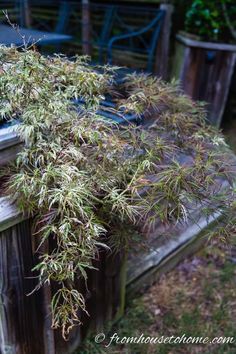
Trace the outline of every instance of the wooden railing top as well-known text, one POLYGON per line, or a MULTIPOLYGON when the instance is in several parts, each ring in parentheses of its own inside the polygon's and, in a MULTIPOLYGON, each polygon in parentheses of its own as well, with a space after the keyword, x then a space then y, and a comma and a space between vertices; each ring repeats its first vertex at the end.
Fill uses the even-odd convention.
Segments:
POLYGON ((132 288, 134 283, 146 272, 153 268, 157 267, 167 257, 172 253, 176 251, 181 246, 196 238, 201 236, 201 234, 205 229, 210 228, 214 225, 217 220, 221 218, 221 213, 217 211, 210 216, 206 217, 200 217, 197 223, 187 224, 181 227, 172 228, 170 235, 166 236, 161 233, 158 227, 155 231, 156 236, 153 245, 148 244, 148 248, 140 252, 138 258, 137 255, 133 258, 132 253, 128 261, 127 272, 127 286, 131 285, 132 288), (156 243, 160 243, 157 247, 156 243))
POLYGON ((19 137, 14 130, 16 126, 11 126, 9 127, 0 129, 0 150, 2 150, 9 147, 20 143, 20 141, 19 137))
POLYGON ((15 126, 11 126, 6 128, 0 128, 0 166, 4 165, 14 160, 18 152, 20 152, 22 145, 22 143, 19 137, 16 133, 15 130, 16 124, 15 126))
POLYGON ((236 44, 228 44, 224 43, 208 42, 191 39, 179 34, 176 35, 177 40, 185 45, 192 47, 199 48, 201 48, 211 50, 220 50, 231 51, 236 52, 236 44))
POLYGON ((17 209, 17 208, 11 201, 9 197, 0 197, 0 232, 1 232, 19 223, 25 219, 27 218, 17 209))

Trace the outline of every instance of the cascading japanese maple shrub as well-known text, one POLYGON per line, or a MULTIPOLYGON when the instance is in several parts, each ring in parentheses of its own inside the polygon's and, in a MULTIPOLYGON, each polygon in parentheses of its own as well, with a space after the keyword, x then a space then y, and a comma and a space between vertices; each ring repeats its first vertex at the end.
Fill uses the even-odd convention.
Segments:
POLYGON ((75 287, 75 280, 79 277, 87 278, 87 270, 93 267, 92 262, 101 247, 110 247, 116 251, 121 247, 127 248, 135 230, 141 231, 140 225, 152 225, 158 219, 165 223, 187 223, 191 212, 189 205, 202 203, 202 212, 209 215, 212 210, 227 211, 228 220, 224 219, 226 232, 235 220, 227 209, 234 210, 234 193, 230 154, 222 137, 205 123, 205 112, 202 104, 193 102, 183 94, 175 83, 167 84, 154 77, 141 74, 127 75, 119 85, 115 79, 117 70, 109 67, 99 68, 91 67, 84 58, 76 57, 72 60, 59 56, 47 58, 34 51, 0 47, 0 64, 2 68, 0 75, 0 115, 2 122, 20 118, 21 123, 17 130, 25 144, 14 164, 8 166, 1 172, 9 178, 4 188, 24 214, 34 217, 35 235, 40 238, 41 261, 37 265, 39 288, 56 281, 58 290, 53 294, 51 306, 53 328, 60 327, 65 338, 74 325, 80 323, 78 309, 87 310, 83 294, 75 287), (127 111, 146 116, 149 123, 145 128, 138 124, 117 124, 100 116, 97 108, 107 94, 116 104, 115 112, 120 115, 127 111), (222 177, 231 182, 231 187, 219 193, 219 181, 222 177), (86 104, 78 109, 73 103, 73 99, 83 98, 86 104), (187 163, 181 164, 179 155, 190 157, 187 163), (53 239, 53 248, 43 246, 53 239))

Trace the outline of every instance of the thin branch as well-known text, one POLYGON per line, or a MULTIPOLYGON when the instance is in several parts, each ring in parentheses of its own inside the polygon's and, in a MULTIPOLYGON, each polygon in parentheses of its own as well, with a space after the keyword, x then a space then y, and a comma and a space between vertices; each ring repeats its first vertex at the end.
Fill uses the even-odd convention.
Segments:
POLYGON ((3 10, 3 13, 6 18, 7 22, 17 33, 22 40, 23 45, 19 47, 23 47, 26 51, 26 49, 29 49, 35 46, 36 44, 40 42, 40 41, 44 36, 36 41, 35 41, 30 45, 29 45, 31 38, 30 36, 26 42, 26 40, 25 35, 22 34, 20 30, 20 27, 16 24, 12 23, 9 17, 8 12, 3 10))

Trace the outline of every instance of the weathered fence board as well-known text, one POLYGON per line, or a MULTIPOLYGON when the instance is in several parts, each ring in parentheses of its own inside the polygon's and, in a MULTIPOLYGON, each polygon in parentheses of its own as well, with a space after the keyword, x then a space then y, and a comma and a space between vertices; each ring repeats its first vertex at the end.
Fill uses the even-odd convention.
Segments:
POLYGON ((29 221, 25 221, 1 232, 0 241, 0 312, 1 316, 0 323, 0 346, 2 354, 9 353, 16 354, 20 353, 29 354, 33 353, 38 354, 42 354, 42 349, 44 346, 42 338, 42 328, 43 316, 41 310, 39 293, 32 296, 27 296, 33 289, 36 283, 31 270, 34 265, 34 259, 31 246, 31 226, 29 221))
POLYGON ((0 198, 0 232, 1 232, 10 228, 16 225, 22 221, 24 220, 24 218, 21 212, 19 212, 15 206, 11 204, 9 198, 5 197, 0 198))

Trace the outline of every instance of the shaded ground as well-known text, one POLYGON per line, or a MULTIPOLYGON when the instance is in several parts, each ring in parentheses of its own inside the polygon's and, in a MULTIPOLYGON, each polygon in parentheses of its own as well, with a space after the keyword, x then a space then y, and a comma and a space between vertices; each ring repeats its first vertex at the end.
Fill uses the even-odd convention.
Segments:
POLYGON ((230 249, 219 248, 214 245, 187 259, 172 271, 164 276, 143 295, 131 301, 122 320, 108 332, 104 331, 108 340, 100 344, 94 344, 94 337, 88 340, 84 349, 80 350, 80 354, 112 353, 135 354, 193 354, 197 353, 212 354, 236 354, 236 271, 235 256, 230 249), (183 336, 196 336, 213 338, 217 336, 235 337, 235 344, 194 345, 188 344, 129 344, 123 345, 113 344, 106 348, 110 337, 113 333, 117 333, 119 337, 130 337, 135 336, 139 337, 142 333, 146 336, 183 336))

